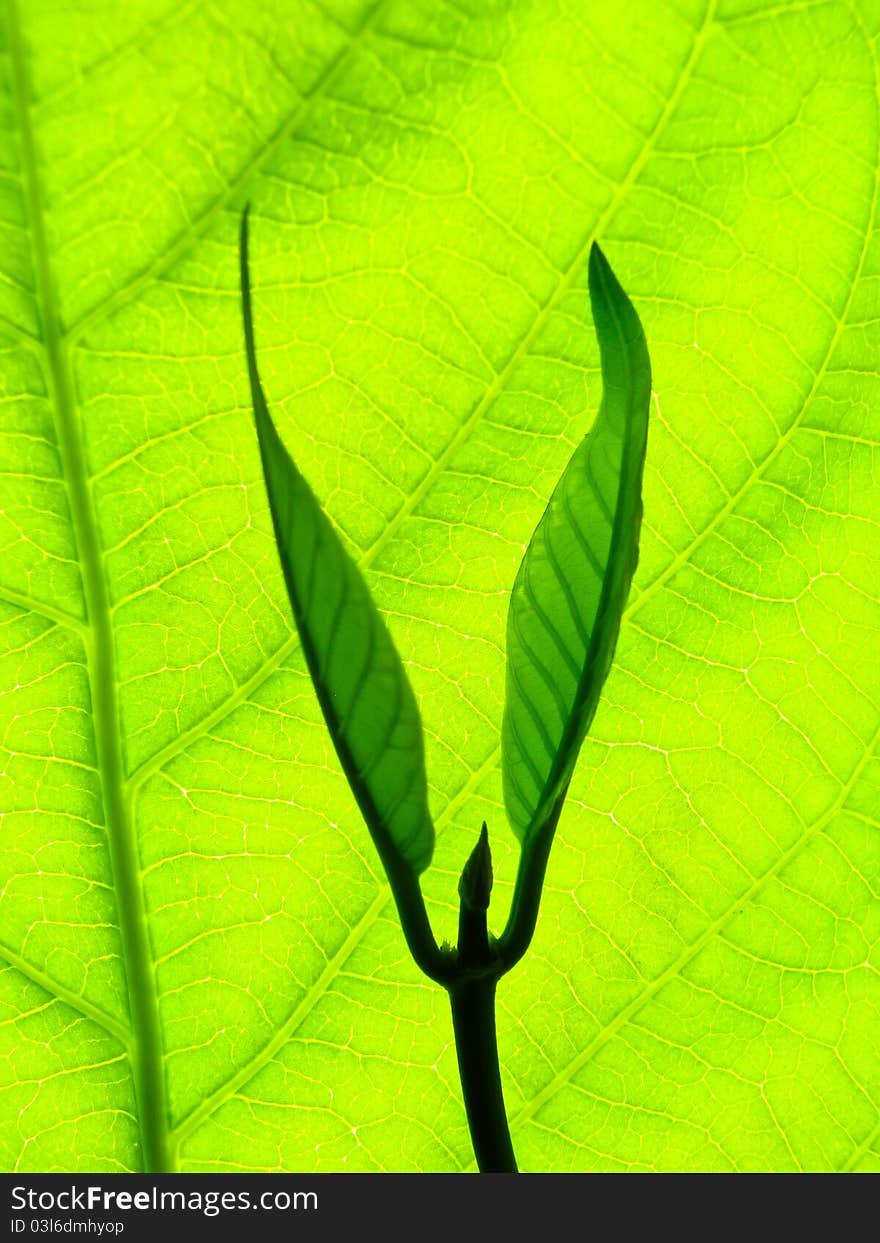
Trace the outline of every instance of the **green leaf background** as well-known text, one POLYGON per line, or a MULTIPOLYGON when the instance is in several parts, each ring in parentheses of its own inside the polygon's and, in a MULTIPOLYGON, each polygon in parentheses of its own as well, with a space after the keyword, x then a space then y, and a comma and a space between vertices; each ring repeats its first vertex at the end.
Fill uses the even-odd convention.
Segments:
POLYGON ((641 558, 613 669, 561 819, 533 951, 499 989, 499 1038, 514 1142, 524 1170, 880 1170, 878 738, 880 727, 877 477, 880 323, 877 0, 578 3, 574 0, 209 2, 9 0, 2 14, 0 153, 2 416, 0 803, 2 814, 0 1165, 23 1170, 140 1169, 151 1149, 182 1170, 452 1170, 472 1167, 445 998, 409 961, 374 851, 333 755, 289 620, 258 460, 242 348, 236 245, 240 206, 249 198, 261 374, 284 439, 361 564, 403 655, 423 712, 438 852, 424 880, 438 936, 453 935, 455 879, 485 816, 494 839, 496 927, 510 895, 517 849, 502 812, 499 764, 506 603, 524 545, 601 396, 585 283, 590 242, 597 236, 646 326, 654 374, 641 558))

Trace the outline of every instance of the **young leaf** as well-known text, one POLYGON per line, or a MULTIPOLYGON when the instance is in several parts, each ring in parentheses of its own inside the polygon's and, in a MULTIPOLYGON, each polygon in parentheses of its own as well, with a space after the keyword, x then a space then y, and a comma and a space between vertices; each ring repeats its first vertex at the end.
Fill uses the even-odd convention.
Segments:
POLYGON ((502 759, 505 803, 512 827, 523 842, 553 827, 613 658, 621 619, 638 556, 638 541, 642 510, 641 491, 651 387, 650 364, 644 334, 637 314, 595 242, 589 260, 589 289, 601 356, 603 397, 595 423, 570 460, 533 535, 516 578, 509 607, 507 635, 507 692, 502 734, 502 759))
POLYGON ((402 863, 416 875, 430 864, 435 834, 428 809, 421 720, 415 698, 399 656, 361 574, 345 550, 332 525, 280 439, 269 412, 257 370, 251 303, 248 255, 248 214, 245 210, 241 226, 241 286, 248 371, 261 456, 280 560, 292 609, 315 690, 338 757, 387 871, 396 874, 402 863))

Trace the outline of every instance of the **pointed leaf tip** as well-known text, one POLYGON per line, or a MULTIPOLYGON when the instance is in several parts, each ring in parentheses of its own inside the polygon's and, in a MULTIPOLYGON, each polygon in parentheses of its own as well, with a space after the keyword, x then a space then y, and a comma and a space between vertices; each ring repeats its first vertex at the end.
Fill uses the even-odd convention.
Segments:
MULTIPOLYGON (((605 254, 598 242, 594 241, 592 245, 588 267, 588 282, 592 309, 595 320, 597 299, 620 298, 631 309, 631 304, 605 254)), ((597 334, 599 334, 599 327, 597 323, 597 334)))

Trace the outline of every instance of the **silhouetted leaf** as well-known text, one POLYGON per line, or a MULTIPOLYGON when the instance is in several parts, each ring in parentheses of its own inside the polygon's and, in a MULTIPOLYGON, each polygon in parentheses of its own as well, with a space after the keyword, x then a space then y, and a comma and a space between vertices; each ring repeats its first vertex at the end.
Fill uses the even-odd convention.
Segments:
POLYGON ((390 635, 360 573, 278 435, 263 393, 256 365, 248 264, 248 220, 245 212, 241 235, 241 280, 248 369, 261 455, 278 549, 291 606, 320 705, 339 759, 386 869, 403 860, 416 875, 429 865, 435 835, 428 810, 421 720, 412 689, 390 635))
POLYGON ((520 567, 511 596, 507 633, 507 692, 503 725, 502 752, 505 803, 513 829, 522 841, 556 823, 554 813, 563 798, 612 661, 622 614, 637 561, 642 506, 641 489, 651 388, 650 364, 644 334, 636 313, 598 246, 593 244, 589 265, 590 296, 600 349, 604 395, 595 423, 571 458, 534 533, 520 567))

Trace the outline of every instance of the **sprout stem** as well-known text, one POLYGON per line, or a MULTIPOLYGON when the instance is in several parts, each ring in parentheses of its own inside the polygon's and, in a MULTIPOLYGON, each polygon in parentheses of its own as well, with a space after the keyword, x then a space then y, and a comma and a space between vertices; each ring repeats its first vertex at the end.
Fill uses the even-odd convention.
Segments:
POLYGON ((453 1025, 459 1069, 469 1129, 480 1173, 517 1173, 517 1167, 502 1092, 495 1022, 495 1000, 496 978, 491 975, 460 979, 449 987, 453 1025))

